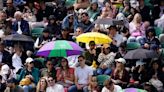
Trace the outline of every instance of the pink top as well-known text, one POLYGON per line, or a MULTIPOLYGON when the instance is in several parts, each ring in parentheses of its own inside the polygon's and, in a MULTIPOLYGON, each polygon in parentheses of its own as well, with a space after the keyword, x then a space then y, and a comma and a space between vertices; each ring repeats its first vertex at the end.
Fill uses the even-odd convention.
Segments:
POLYGON ((57 77, 62 76, 61 79, 61 81, 64 81, 64 76, 68 77, 69 79, 70 77, 70 75, 73 74, 74 76, 74 68, 69 68, 67 72, 62 71, 60 68, 56 70, 58 71, 57 72, 56 77, 59 78, 57 77))
POLYGON ((135 22, 130 22, 129 25, 129 31, 131 36, 136 37, 141 36, 145 36, 145 29, 143 23, 142 23, 137 27, 138 26, 133 23, 135 22))

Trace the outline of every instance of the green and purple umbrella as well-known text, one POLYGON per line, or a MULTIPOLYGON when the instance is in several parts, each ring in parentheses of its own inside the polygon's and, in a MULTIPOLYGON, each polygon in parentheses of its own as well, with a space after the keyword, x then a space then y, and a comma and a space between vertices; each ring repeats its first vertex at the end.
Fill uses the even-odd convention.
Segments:
POLYGON ((146 91, 141 89, 135 88, 127 88, 122 91, 119 92, 148 92, 146 91))
POLYGON ((65 57, 75 55, 80 55, 83 51, 83 49, 77 44, 73 42, 64 40, 55 40, 57 41, 53 41, 46 43, 48 44, 43 45, 43 47, 41 47, 37 53, 38 56, 51 57, 65 57))

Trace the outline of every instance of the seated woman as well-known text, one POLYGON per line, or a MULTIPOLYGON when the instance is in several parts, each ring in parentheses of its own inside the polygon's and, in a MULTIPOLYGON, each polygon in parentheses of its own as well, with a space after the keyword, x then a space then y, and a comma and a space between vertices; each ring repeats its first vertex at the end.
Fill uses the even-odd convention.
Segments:
POLYGON ((42 77, 42 79, 41 77, 37 85, 36 92, 46 92, 46 89, 48 85, 46 78, 42 77))
POLYGON ((69 33, 73 33, 75 31, 78 26, 78 20, 77 20, 76 16, 73 15, 75 14, 70 14, 66 16, 63 20, 61 25, 62 29, 69 29, 69 33))
POLYGON ((97 70, 97 74, 99 75, 103 74, 110 75, 110 74, 112 70, 110 69, 114 66, 113 65, 115 54, 112 52, 110 50, 109 44, 104 44, 102 48, 102 52, 100 53, 98 57, 98 61, 100 64, 98 69, 97 70))
POLYGON ((126 87, 129 81, 129 74, 127 70, 125 68, 124 64, 126 63, 125 59, 121 58, 115 60, 116 62, 116 67, 113 72, 111 77, 112 77, 113 82, 118 85, 119 85, 124 88, 126 87))
POLYGON ((147 32, 146 37, 146 39, 145 46, 147 43, 148 47, 153 47, 151 46, 155 45, 159 46, 160 45, 160 41, 155 37, 155 31, 153 27, 151 27, 147 30, 146 34, 147 32))
POLYGON ((96 20, 99 13, 100 13, 100 8, 99 10, 98 3, 96 2, 92 2, 90 5, 90 7, 88 7, 87 12, 89 16, 91 22, 92 22, 96 20))
POLYGON ((92 80, 89 86, 88 87, 88 91, 91 92, 100 92, 100 88, 99 88, 96 76, 94 76, 93 75, 92 80))
POLYGON ((138 13, 136 13, 132 21, 132 22, 129 23, 129 30, 130 36, 127 41, 127 43, 132 42, 142 42, 140 41, 144 40, 145 36, 145 25, 142 21, 142 18, 140 14, 138 13))
POLYGON ((58 83, 64 86, 67 91, 67 88, 71 86, 73 83, 74 85, 74 69, 69 67, 68 62, 68 60, 64 58, 61 60, 61 64, 59 69, 57 69, 57 75, 56 73, 57 83, 58 83))
POLYGON ((136 66, 135 66, 133 70, 132 68, 132 75, 130 79, 130 86, 134 86, 135 87, 140 86, 138 85, 148 81, 147 76, 147 72, 145 68, 145 64, 147 64, 141 60, 137 60, 139 61, 136 61, 136 66))

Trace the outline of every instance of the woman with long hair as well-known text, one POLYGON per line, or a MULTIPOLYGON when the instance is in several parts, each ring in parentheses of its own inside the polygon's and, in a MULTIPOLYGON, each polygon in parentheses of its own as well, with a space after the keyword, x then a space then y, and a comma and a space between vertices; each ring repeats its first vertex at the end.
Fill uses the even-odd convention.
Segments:
POLYGON ((66 89, 73 84, 74 84, 74 69, 69 67, 68 62, 69 61, 65 58, 64 57, 61 61, 61 64, 59 69, 57 69, 57 75, 56 73, 57 83, 58 83, 63 85, 66 89))
POLYGON ((124 58, 118 58, 120 59, 115 59, 116 64, 116 68, 113 70, 112 77, 114 83, 121 86, 121 87, 125 88, 126 87, 128 83, 130 78, 129 75, 128 71, 125 69, 125 64, 126 62, 124 58))
POLYGON ((130 36, 127 41, 127 43, 136 41, 139 42, 143 40, 141 39, 144 39, 146 35, 145 31, 146 27, 145 28, 145 23, 142 22, 142 18, 141 14, 137 13, 133 16, 135 17, 133 19, 129 24, 129 30, 130 36))
POLYGON ((46 92, 46 87, 47 89, 48 84, 46 80, 47 79, 43 77, 41 78, 40 79, 37 85, 36 92, 46 92))
POLYGON ((87 12, 89 16, 90 20, 91 21, 95 21, 96 20, 98 15, 99 15, 100 11, 99 6, 98 8, 98 3, 97 2, 93 2, 89 5, 91 6, 87 8, 87 12))

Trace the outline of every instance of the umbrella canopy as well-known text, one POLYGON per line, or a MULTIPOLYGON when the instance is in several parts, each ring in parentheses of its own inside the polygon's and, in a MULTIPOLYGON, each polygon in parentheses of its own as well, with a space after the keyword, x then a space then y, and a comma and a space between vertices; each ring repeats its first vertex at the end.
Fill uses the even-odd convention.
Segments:
POLYGON ((122 20, 113 19, 107 18, 101 18, 103 19, 98 19, 93 23, 97 24, 101 24, 114 25, 122 25, 128 28, 129 27, 129 23, 126 19, 122 20))
POLYGON ((138 49, 132 50, 127 52, 125 56, 123 57, 126 59, 143 59, 154 58, 158 56, 154 51, 140 48, 138 49))
POLYGON ((18 34, 11 34, 13 35, 9 35, 2 39, 5 41, 17 41, 30 42, 34 42, 34 40, 29 36, 18 34))
POLYGON ((109 36, 106 35, 101 33, 95 32, 87 32, 89 33, 85 33, 80 35, 75 39, 79 42, 88 43, 91 41, 93 41, 97 44, 111 43, 112 41, 111 37, 110 39, 109 36))
POLYGON ((37 53, 38 56, 51 57, 65 57, 75 55, 80 55, 83 51, 83 50, 79 45, 75 43, 70 41, 60 40, 55 40, 57 41, 53 41, 46 43, 48 44, 43 45, 43 47, 41 47, 37 53))
POLYGON ((125 89, 122 91, 120 92, 148 92, 146 91, 141 89, 135 88, 129 88, 125 89))

